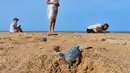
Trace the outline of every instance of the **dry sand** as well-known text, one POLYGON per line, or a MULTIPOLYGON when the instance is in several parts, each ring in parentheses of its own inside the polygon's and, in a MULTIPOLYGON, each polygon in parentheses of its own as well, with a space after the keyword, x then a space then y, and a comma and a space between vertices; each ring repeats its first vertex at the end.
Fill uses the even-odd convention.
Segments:
POLYGON ((48 34, 44 33, 48 39, 47 43, 40 40, 43 35, 43 33, 9 33, 1 32, 0 35, 0 73, 130 73, 130 34, 117 34, 113 33, 107 34, 95 34, 75 33, 58 33, 58 36, 48 36, 46 35, 48 34), (83 55, 81 63, 79 65, 73 64, 72 68, 69 70, 67 69, 68 65, 66 64, 61 64, 58 59, 59 59, 56 52, 53 50, 54 46, 60 46, 60 50, 63 52, 67 50, 76 44, 80 46, 80 48, 83 48, 92 47, 91 49, 87 49, 81 54, 83 55))

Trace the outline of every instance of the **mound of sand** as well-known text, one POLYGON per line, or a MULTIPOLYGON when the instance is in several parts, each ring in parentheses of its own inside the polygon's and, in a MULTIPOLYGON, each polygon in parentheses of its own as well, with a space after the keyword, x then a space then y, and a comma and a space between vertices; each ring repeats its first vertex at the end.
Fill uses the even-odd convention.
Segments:
POLYGON ((56 36, 45 36, 49 39, 48 40, 47 42, 40 41, 42 34, 40 33, 1 33, 0 37, 0 73, 130 73, 130 57, 129 59, 130 53, 129 55, 130 49, 129 41, 130 39, 129 34, 114 34, 116 35, 110 34, 95 34, 67 33, 58 33, 58 35, 56 36), (93 48, 87 49, 85 49, 83 53, 82 51, 82 56, 81 63, 77 65, 75 62, 70 70, 68 68, 68 64, 63 64, 59 62, 59 58, 53 48, 55 47, 53 46, 60 46, 60 50, 63 52, 67 50, 76 44, 78 45, 82 48, 86 48, 91 46, 93 48), (123 45, 125 44, 121 42, 124 42, 128 44, 123 45), (115 35, 117 36, 119 37, 115 37, 115 35), (113 38, 115 39, 110 39, 113 38))

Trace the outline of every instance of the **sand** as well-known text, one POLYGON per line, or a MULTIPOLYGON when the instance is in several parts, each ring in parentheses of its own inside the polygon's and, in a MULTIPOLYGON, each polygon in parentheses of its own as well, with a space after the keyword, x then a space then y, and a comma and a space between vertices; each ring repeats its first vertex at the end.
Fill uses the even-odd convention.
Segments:
POLYGON ((22 33, 13 33, 1 32, 0 35, 0 73, 130 73, 130 34, 119 34, 114 33, 104 34, 97 34, 77 33, 63 33, 59 32, 57 36, 56 35, 52 36, 47 36, 47 33, 34 33, 30 32, 22 33), (54 51, 54 46, 59 46, 62 53, 63 52, 64 52, 76 44, 80 46, 80 48, 82 48, 93 47, 89 49, 85 49, 83 53, 82 51, 82 57, 81 62, 78 66, 74 63, 70 70, 69 71, 68 66, 67 64, 63 64, 59 62, 59 58, 57 54, 58 53, 54 51), (47 37, 48 40, 45 42, 41 41, 41 38, 43 35, 47 37))

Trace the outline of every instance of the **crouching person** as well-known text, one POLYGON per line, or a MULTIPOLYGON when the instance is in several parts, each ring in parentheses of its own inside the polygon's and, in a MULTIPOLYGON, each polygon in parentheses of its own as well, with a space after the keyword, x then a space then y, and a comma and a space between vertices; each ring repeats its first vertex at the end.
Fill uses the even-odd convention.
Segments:
POLYGON ((110 27, 109 26, 106 22, 105 24, 97 24, 89 26, 86 31, 88 32, 86 33, 107 33, 108 31, 106 30, 110 27))
POLYGON ((17 26, 17 24, 19 20, 18 18, 14 18, 12 24, 10 26, 10 32, 23 32, 21 28, 21 25, 17 26))

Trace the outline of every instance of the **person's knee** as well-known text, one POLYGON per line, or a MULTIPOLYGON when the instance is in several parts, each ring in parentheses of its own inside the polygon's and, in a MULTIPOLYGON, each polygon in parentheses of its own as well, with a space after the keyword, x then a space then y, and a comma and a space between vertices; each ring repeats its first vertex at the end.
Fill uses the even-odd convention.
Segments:
POLYGON ((55 18, 51 18, 51 21, 54 22, 57 20, 55 18))
POLYGON ((54 21, 54 19, 52 17, 50 20, 50 23, 53 23, 54 21))

